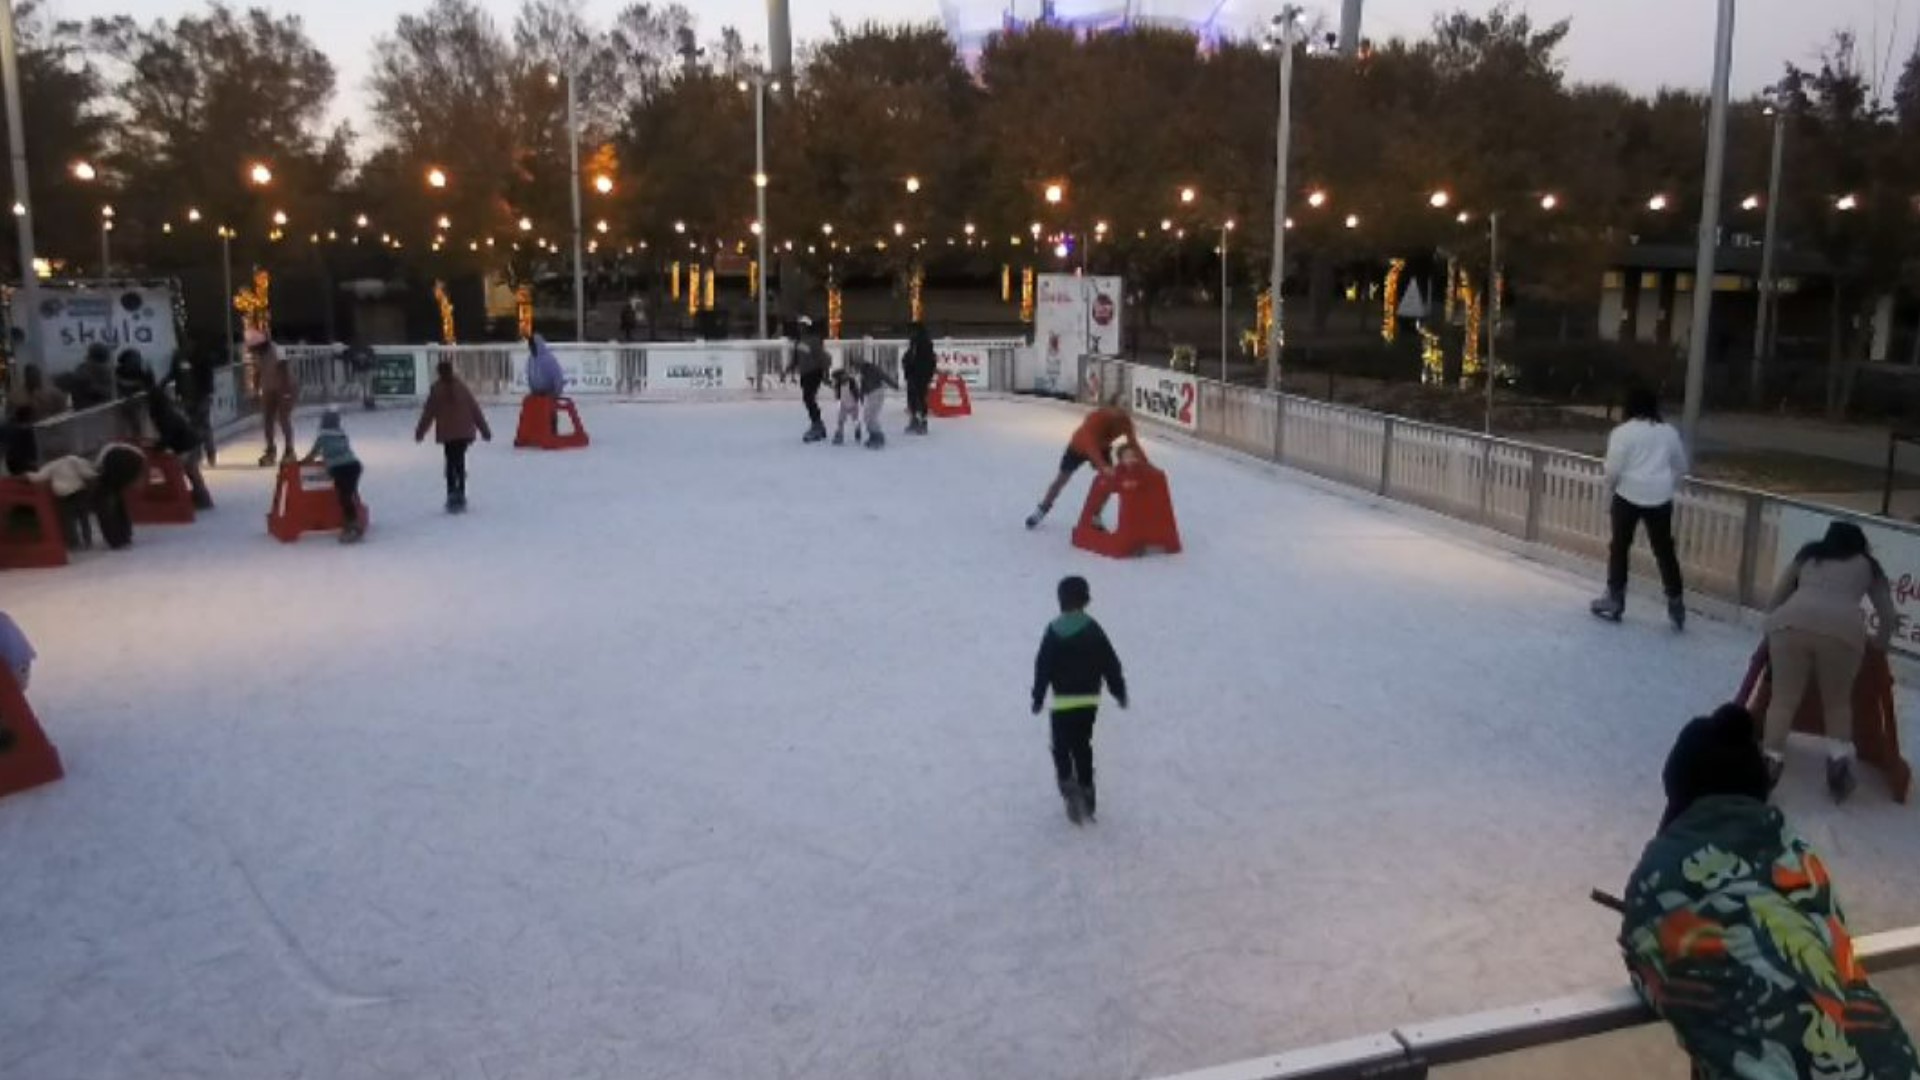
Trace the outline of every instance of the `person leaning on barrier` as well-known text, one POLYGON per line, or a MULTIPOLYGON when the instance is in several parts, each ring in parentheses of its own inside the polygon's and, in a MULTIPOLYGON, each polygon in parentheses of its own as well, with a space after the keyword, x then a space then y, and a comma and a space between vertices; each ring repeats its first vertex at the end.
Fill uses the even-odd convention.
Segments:
POLYGON ((187 417, 199 437, 203 457, 208 466, 217 465, 217 449, 211 422, 213 387, 213 365, 205 355, 190 354, 185 348, 175 352, 168 374, 161 382, 163 388, 170 387, 184 409, 187 417))
POLYGON ((88 347, 81 363, 72 371, 56 380, 56 384, 70 396, 72 409, 79 411, 109 403, 114 399, 115 374, 112 366, 110 349, 105 344, 95 343, 88 347))
POLYGON ((28 364, 22 369, 24 404, 32 409, 33 422, 43 422, 66 412, 68 408, 67 394, 46 381, 43 370, 36 364, 28 364))
POLYGON ((1627 885, 1619 942, 1637 994, 1673 1029, 1693 1063, 1695 1079, 1845 1077, 1851 1080, 1911 1080, 1920 1074, 1920 1060, 1903 1026, 1860 967, 1829 873, 1822 860, 1767 800, 1769 779, 1753 716, 1740 705, 1727 705, 1683 728, 1662 771, 1668 806, 1627 885))
POLYGON ((179 458, 190 487, 193 504, 197 510, 210 510, 214 505, 200 468, 204 446, 201 433, 181 412, 170 395, 156 384, 151 384, 146 394, 147 413, 159 446, 179 458))

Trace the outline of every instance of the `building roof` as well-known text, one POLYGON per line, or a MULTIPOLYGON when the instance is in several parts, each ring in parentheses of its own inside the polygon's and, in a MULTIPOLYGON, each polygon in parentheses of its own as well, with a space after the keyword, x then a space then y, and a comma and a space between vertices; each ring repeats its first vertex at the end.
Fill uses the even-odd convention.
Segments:
MULTIPOLYGON (((1615 268, 1626 270, 1673 270, 1690 272, 1695 269, 1697 249, 1694 245, 1670 244, 1631 244, 1617 250, 1612 259, 1615 268)), ((1834 272, 1830 262, 1821 253, 1781 246, 1776 250, 1775 273, 1780 276, 1799 277, 1831 277, 1834 272)), ((1759 244, 1737 246, 1722 244, 1716 254, 1716 272, 1759 276, 1764 251, 1759 244)))

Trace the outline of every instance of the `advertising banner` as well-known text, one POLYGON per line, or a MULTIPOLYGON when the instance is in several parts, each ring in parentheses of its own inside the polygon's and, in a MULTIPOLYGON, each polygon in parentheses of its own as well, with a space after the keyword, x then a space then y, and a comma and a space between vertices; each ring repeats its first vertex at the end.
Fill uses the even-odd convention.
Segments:
POLYGON ((989 384, 988 349, 983 346, 964 345, 936 342, 937 368, 939 372, 956 376, 973 391, 987 390, 989 384))
POLYGON ((1143 416, 1193 432, 1198 431, 1198 383, 1192 374, 1134 366, 1132 374, 1132 411, 1137 415, 1143 416))
POLYGON ((135 348, 154 371, 165 371, 177 347, 172 290, 164 286, 124 285, 37 288, 38 311, 25 312, 26 292, 13 292, 13 326, 22 328, 29 338, 28 355, 34 355, 32 341, 37 337, 38 355, 48 375, 62 374, 78 366, 92 343, 104 344, 116 354, 126 348, 135 348))
POLYGON ((415 353, 410 350, 376 350, 373 354, 370 376, 372 395, 377 398, 417 399, 423 396, 419 383, 418 363, 415 353))
POLYGON ((684 393, 690 392, 751 389, 752 380, 749 368, 753 354, 742 350, 720 349, 656 350, 648 351, 646 386, 647 392, 684 393))
POLYGON ((1049 393, 1072 393, 1077 390, 1080 358, 1091 355, 1118 356, 1122 348, 1122 302, 1121 279, 1117 277, 1085 277, 1069 274, 1043 274, 1038 276, 1035 321, 1035 357, 1019 388, 1049 393))

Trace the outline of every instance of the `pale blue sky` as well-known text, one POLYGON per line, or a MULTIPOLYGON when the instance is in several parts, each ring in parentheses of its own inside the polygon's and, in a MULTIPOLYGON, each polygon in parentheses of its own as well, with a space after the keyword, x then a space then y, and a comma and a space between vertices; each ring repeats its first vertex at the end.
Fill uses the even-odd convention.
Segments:
MULTIPOLYGON (((1580 80, 1611 80, 1641 91, 1668 85, 1699 87, 1709 81, 1715 0, 1528 0, 1522 6, 1542 22, 1571 16, 1575 23, 1566 51, 1572 76, 1580 80)), ((1774 80, 1788 60, 1808 64, 1836 28, 1853 28, 1865 49, 1893 50, 1888 82, 1895 78, 1920 29, 1920 0, 1740 0, 1734 77, 1737 92, 1751 92, 1774 80)), ((364 88, 375 38, 389 30, 398 11, 424 9, 424 0, 334 0, 320 5, 283 0, 253 0, 277 11, 304 11, 309 32, 337 64, 343 95, 335 110, 365 135, 364 88)), ((826 35, 831 17, 854 23, 869 18, 940 18, 940 0, 791 0, 796 43, 826 35)), ((1479 11, 1492 5, 1488 0, 1368 0, 1365 31, 1371 38, 1423 34, 1436 11, 1461 7, 1479 11)), ((704 35, 728 23, 738 26, 751 44, 765 40, 765 0, 683 0, 699 16, 704 35)), ((70 18, 124 11, 146 21, 195 8, 179 0, 46 0, 49 12, 70 18)), ((1235 18, 1257 24, 1278 8, 1278 1, 1225 0, 1235 18)), ((1024 12, 1038 7, 1038 0, 950 0, 991 20, 1012 1, 1024 12)), ((623 0, 584 0, 589 17, 607 19, 623 5, 623 0)), ((482 0, 504 27, 510 25, 518 0, 482 0)), ((1177 10, 1184 3, 1210 10, 1219 0, 1138 0, 1161 10, 1177 10)), ((1337 22, 1338 0, 1305 0, 1307 8, 1337 22)))

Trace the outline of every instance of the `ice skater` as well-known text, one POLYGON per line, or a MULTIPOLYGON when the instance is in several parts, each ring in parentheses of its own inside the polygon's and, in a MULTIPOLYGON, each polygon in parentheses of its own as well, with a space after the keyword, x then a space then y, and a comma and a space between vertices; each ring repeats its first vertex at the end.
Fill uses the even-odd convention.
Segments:
POLYGON ((835 432, 832 438, 833 445, 843 445, 845 438, 845 429, 850 421, 853 425, 856 444, 863 440, 862 407, 862 397, 858 381, 846 367, 835 371, 830 379, 839 405, 835 432))
POLYGON ((272 466, 277 461, 292 461, 297 453, 294 443, 293 415, 297 403, 298 385, 291 368, 278 351, 268 334, 258 329, 248 329, 245 334, 246 357, 255 365, 255 375, 266 445, 258 463, 262 468, 272 466), (276 431, 281 435, 283 443, 276 443, 276 431))
POLYGON ((1607 591, 1589 606, 1598 618, 1618 622, 1624 615, 1630 552, 1637 529, 1643 521, 1663 582, 1669 618, 1676 630, 1684 630, 1686 618, 1682 574, 1673 539, 1673 500, 1688 468, 1687 452, 1677 431, 1662 420, 1656 395, 1646 387, 1636 387, 1627 394, 1624 420, 1609 436, 1604 476, 1612 496, 1610 507, 1612 530, 1609 550, 1607 591))
POLYGON ((335 407, 328 407, 322 416, 319 430, 312 448, 303 460, 304 465, 323 464, 332 480, 342 511, 342 527, 338 539, 343 544, 357 543, 364 537, 364 523, 360 521, 358 511, 358 488, 363 469, 343 429, 340 412, 335 407))
POLYGON ((426 399, 416 430, 416 442, 423 441, 428 431, 433 430, 445 456, 446 508, 449 513, 463 513, 467 507, 466 488, 467 477, 466 455, 476 436, 491 442, 492 434, 484 413, 471 391, 455 373, 452 362, 442 361, 437 366, 437 377, 426 399))
POLYGON ((908 346, 902 358, 901 366, 906 385, 906 400, 910 419, 905 433, 924 435, 928 434, 928 402, 929 388, 937 369, 938 357, 931 335, 923 323, 915 322, 910 330, 908 346))
POLYGON ((867 449, 883 449, 886 440, 881 428, 881 415, 888 388, 899 389, 901 385, 878 364, 861 357, 849 364, 850 376, 856 384, 862 405, 867 449))
POLYGON ((1102 405, 1088 415, 1074 432, 1060 461, 1059 473, 1048 488, 1035 512, 1026 519, 1026 527, 1033 530, 1043 521, 1074 474, 1083 466, 1091 463, 1101 476, 1111 476, 1113 468, 1112 448, 1117 441, 1141 460, 1146 459, 1130 415, 1116 405, 1102 405))
POLYGON ((11 672, 20 690, 24 692, 29 688, 32 666, 37 656, 25 634, 6 612, 0 610, 0 665, 11 672))
POLYGON ((1123 710, 1129 706, 1121 662, 1099 623, 1085 612, 1091 600, 1089 583, 1080 576, 1069 576, 1058 583, 1057 596, 1061 614, 1046 627, 1036 658, 1032 697, 1032 713, 1037 716, 1045 706, 1048 689, 1052 690, 1051 747, 1058 789, 1066 805, 1066 814, 1075 825, 1096 815, 1096 799, 1092 739, 1103 684, 1123 710))
POLYGON ((786 370, 786 374, 798 373, 804 403, 809 419, 809 427, 802 441, 808 443, 823 441, 828 437, 817 398, 831 362, 819 329, 810 317, 801 316, 798 323, 800 333, 791 362, 786 370))

